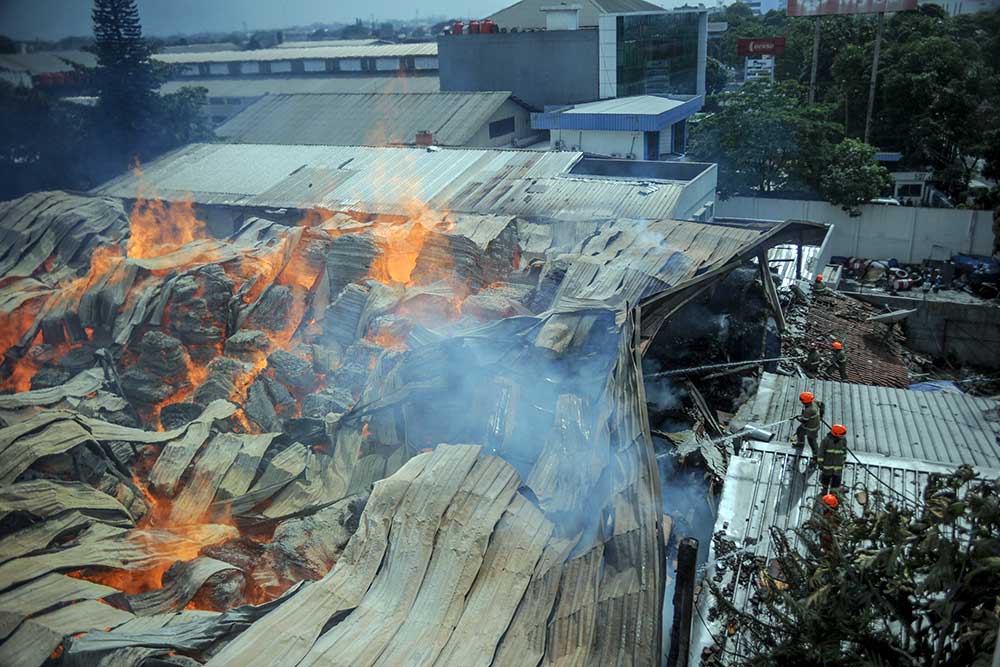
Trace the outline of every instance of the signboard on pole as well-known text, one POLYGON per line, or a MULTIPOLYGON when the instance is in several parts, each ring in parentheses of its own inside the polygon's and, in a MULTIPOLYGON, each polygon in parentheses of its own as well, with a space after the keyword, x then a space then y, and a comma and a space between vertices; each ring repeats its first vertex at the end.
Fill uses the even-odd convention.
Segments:
POLYGON ((764 79, 774 81, 775 59, 770 56, 760 56, 756 58, 746 58, 745 65, 745 81, 751 81, 764 79))
POLYGON ((738 56, 757 57, 764 55, 779 55, 783 53, 785 49, 785 37, 768 37, 766 38, 761 38, 739 39, 737 46, 738 56))
POLYGON ((787 16, 813 16, 888 13, 899 12, 917 9, 917 0, 787 0, 787 16))

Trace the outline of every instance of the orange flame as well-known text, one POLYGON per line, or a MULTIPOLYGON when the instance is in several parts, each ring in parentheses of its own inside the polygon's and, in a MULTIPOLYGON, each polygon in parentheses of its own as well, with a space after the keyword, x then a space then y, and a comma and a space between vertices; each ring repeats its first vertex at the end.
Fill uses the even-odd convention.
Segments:
POLYGON ((430 230, 421 223, 415 223, 409 226, 395 225, 381 225, 376 227, 374 231, 377 237, 377 243, 381 251, 373 263, 370 272, 371 277, 384 284, 399 283, 411 285, 411 275, 430 230))
POLYGON ((130 217, 130 235, 127 247, 128 257, 144 259, 163 256, 193 241, 209 238, 204 222, 196 217, 193 201, 189 200, 177 201, 169 204, 157 199, 146 199, 140 196, 133 206, 130 217))

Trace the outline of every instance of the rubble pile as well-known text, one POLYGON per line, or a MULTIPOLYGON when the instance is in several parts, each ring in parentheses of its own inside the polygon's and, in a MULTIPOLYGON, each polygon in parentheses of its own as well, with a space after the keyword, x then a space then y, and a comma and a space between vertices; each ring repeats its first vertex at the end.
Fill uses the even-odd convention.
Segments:
MULTIPOLYGON (((41 192, 0 206, 0 565, 0 665, 294 664, 408 664, 417 646, 447 664, 520 664, 630 654, 629 663, 653 664, 658 643, 662 569, 658 500, 638 384, 633 324, 613 295, 580 297, 572 289, 619 283, 597 251, 589 252, 585 270, 544 264, 553 236, 522 236, 516 218, 452 216, 419 209, 406 218, 315 211, 296 226, 250 217, 228 238, 211 237, 191 206, 139 199, 128 213, 120 200, 41 192)), ((623 231, 605 231, 609 258, 623 238, 623 231)))

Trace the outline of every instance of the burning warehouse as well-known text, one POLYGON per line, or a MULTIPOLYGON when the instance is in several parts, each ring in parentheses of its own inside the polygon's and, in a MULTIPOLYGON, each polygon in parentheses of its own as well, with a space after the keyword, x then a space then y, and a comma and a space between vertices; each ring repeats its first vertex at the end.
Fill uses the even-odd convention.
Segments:
POLYGON ((0 205, 0 278, 4 396, 0 396, 0 610, 3 665, 393 665, 658 664, 663 639, 661 606, 666 581, 660 479, 650 433, 643 366, 670 363, 680 320, 716 320, 743 295, 741 332, 700 340, 700 355, 760 359, 769 345, 771 274, 752 264, 778 243, 822 244, 827 229, 808 223, 715 224, 671 219, 706 214, 715 183, 710 165, 654 165, 648 173, 618 173, 614 161, 589 161, 573 153, 203 145, 188 147, 86 195, 44 191, 0 205))

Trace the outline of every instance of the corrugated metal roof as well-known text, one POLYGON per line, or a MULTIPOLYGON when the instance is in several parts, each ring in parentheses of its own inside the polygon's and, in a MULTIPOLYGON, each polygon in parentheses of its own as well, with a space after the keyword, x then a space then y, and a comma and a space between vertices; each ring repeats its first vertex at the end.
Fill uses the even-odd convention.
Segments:
POLYGON ((96 67, 97 59, 94 54, 83 51, 38 51, 40 52, 9 54, 0 54, 0 69, 9 71, 24 72, 33 75, 47 73, 73 71, 75 65, 86 67, 96 67))
POLYGON ((352 47, 382 44, 386 43, 385 41, 373 38, 367 39, 326 40, 287 41, 277 45, 273 48, 306 48, 329 47, 352 47))
POLYGON ((232 42, 216 42, 212 43, 201 43, 181 45, 164 46, 161 51, 163 53, 201 53, 238 50, 238 45, 232 42))
POLYGON ((275 94, 334 93, 425 93, 438 92, 440 88, 438 76, 324 76, 282 77, 271 78, 255 77, 243 78, 233 77, 177 80, 164 83, 159 90, 164 94, 174 93, 183 87, 202 87, 208 89, 208 97, 233 97, 244 98, 275 94))
POLYGON ((310 145, 415 144, 417 132, 431 131, 436 145, 464 146, 489 120, 510 97, 510 92, 440 92, 435 93, 379 94, 306 94, 265 96, 215 130, 217 135, 241 143, 293 144, 310 145))
MULTIPOLYGON (((928 392, 801 378, 764 373, 756 397, 742 407, 738 414, 739 419, 760 424, 770 424, 790 418, 800 412, 799 393, 811 390, 824 404, 827 423, 843 423, 848 428, 848 444, 853 450, 886 456, 917 459, 952 465, 967 464, 1000 469, 1000 403, 986 399, 946 392, 928 392)), ((787 442, 794 436, 795 422, 775 426, 776 440, 787 442)))
MULTIPOLYGON (((686 183, 568 176, 569 169, 583 157, 580 152, 545 152, 487 149, 449 149, 433 150, 391 147, 289 146, 251 144, 192 144, 143 166, 143 188, 168 200, 191 199, 197 203, 255 207, 342 208, 385 213, 404 211, 415 199, 435 209, 474 213, 513 214, 552 219, 671 218, 686 183)), ((98 193, 134 199, 140 184, 137 177, 128 173, 94 190, 98 193)))
MULTIPOLYGON (((643 0, 575 0, 567 4, 575 4, 580 6, 579 23, 581 27, 593 28, 598 26, 598 17, 603 14, 642 12, 663 12, 664 8, 643 0)), ((502 28, 546 28, 546 16, 540 11, 542 7, 548 7, 561 4, 553 0, 523 0, 496 12, 491 17, 502 28)))
POLYGON ((566 114, 630 114, 657 115, 676 108, 684 104, 685 100, 681 100, 651 95, 640 95, 631 97, 617 98, 576 105, 572 108, 562 112, 566 114))
MULTIPOLYGON (((793 530, 800 527, 817 509, 817 499, 821 495, 817 471, 805 472, 810 457, 798 456, 790 447, 758 444, 730 461, 720 502, 705 576, 711 579, 737 608, 747 610, 750 598, 756 590, 758 567, 766 567, 776 555, 770 532, 772 525, 786 535, 794 548, 800 544, 793 530), (721 541, 737 551, 720 557, 717 552, 721 541)), ((875 509, 889 502, 920 505, 930 475, 951 472, 953 467, 906 459, 888 458, 860 452, 857 462, 849 457, 843 471, 841 502, 857 514, 863 510, 856 492, 867 491, 867 509, 875 509)), ((703 649, 714 643, 709 631, 717 637, 726 637, 726 649, 738 654, 742 652, 742 628, 736 628, 732 637, 714 618, 713 608, 717 605, 708 587, 703 587, 693 625, 689 664, 698 664, 703 649)), ((1000 470, 979 470, 981 475, 996 477, 1000 470)))
POLYGON ((170 53, 154 54, 152 58, 166 63, 175 64, 245 62, 287 60, 363 58, 419 56, 437 56, 437 44, 433 42, 421 43, 352 46, 302 47, 295 47, 201 53, 170 53))

